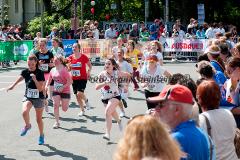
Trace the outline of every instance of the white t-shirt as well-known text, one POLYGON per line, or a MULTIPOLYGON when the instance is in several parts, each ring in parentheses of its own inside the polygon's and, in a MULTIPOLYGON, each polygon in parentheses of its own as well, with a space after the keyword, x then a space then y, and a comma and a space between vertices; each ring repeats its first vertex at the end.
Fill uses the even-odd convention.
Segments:
POLYGON ((99 39, 99 30, 98 29, 94 29, 93 34, 93 38, 95 39, 99 39))
POLYGON ((206 33, 205 34, 208 39, 215 38, 215 33, 214 35, 213 29, 214 28, 210 27, 206 30, 206 33))
POLYGON ((106 86, 101 88, 101 92, 102 96, 101 98, 104 100, 114 98, 112 97, 120 96, 120 94, 117 82, 118 78, 118 72, 116 71, 114 71, 112 75, 110 75, 105 71, 104 71, 100 73, 98 77, 99 77, 99 82, 101 77, 102 78, 108 82, 109 82, 109 85, 106 86))
POLYGON ((154 74, 150 74, 148 70, 148 67, 146 66, 144 66, 141 72, 141 82, 147 81, 148 84, 146 88, 145 89, 151 92, 161 92, 164 86, 164 83, 166 79, 167 78, 163 76, 163 75, 165 71, 166 70, 159 65, 158 64, 156 70, 154 74))
POLYGON ((131 65, 132 64, 130 64, 126 61, 125 60, 122 62, 117 61, 118 66, 119 64, 120 70, 121 71, 131 73, 133 73, 133 69, 131 65))
POLYGON ((231 112, 225 109, 214 109, 216 110, 212 110, 205 112, 201 113, 199 116, 199 125, 207 134, 207 127, 205 118, 203 114, 207 117, 210 123, 212 139, 215 145, 216 149, 216 159, 219 160, 236 160, 238 159, 235 151, 234 140, 236 129, 236 123, 234 118, 231 112))
MULTIPOLYGON (((112 53, 113 55, 115 60, 118 60, 118 51, 119 47, 118 46, 114 46, 112 49, 112 53)), ((127 48, 123 46, 122 45, 123 52, 124 50, 124 56, 127 51, 127 48)))
POLYGON ((225 29, 223 28, 219 28, 219 31, 223 34, 225 34, 225 29))

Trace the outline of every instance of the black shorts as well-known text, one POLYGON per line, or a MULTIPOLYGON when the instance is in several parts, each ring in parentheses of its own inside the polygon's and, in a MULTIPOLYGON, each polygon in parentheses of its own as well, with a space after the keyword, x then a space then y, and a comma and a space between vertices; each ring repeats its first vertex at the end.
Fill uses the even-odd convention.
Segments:
POLYGON ((70 99, 70 94, 68 93, 64 93, 54 92, 53 91, 52 96, 57 96, 58 95, 63 99, 70 99))
POLYGON ((87 81, 88 80, 73 80, 73 84, 72 85, 74 94, 77 94, 78 91, 83 92, 83 94, 86 87, 87 81))
POLYGON ((119 100, 120 101, 121 100, 121 96, 119 95, 120 96, 116 96, 109 99, 104 99, 100 100, 105 104, 108 104, 108 101, 113 98, 115 98, 119 100))

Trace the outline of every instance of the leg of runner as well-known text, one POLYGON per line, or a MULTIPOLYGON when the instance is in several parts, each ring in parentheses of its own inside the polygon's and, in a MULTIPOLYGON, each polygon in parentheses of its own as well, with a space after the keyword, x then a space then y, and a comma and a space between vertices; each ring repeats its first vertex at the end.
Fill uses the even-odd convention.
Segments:
POLYGON ((90 109, 90 105, 87 98, 86 97, 86 96, 83 92, 83 96, 82 94, 84 102, 85 109, 86 108, 88 111, 90 109))
POLYGON ((120 131, 122 131, 123 127, 122 126, 121 120, 117 112, 116 113, 116 109, 112 114, 112 117, 116 120, 120 131))
POLYGON ((60 125, 59 120, 59 110, 61 98, 60 95, 54 95, 53 98, 54 114, 55 118, 56 121, 53 126, 54 129, 58 129, 60 125))
POLYGON ((22 127, 21 134, 19 135, 24 136, 25 136, 28 130, 31 128, 30 119, 29 113, 32 106, 32 103, 30 101, 26 101, 23 103, 22 114, 23 118, 25 122, 25 125, 23 129, 22 127))
POLYGON ((42 118, 43 110, 44 110, 42 106, 41 108, 35 108, 36 114, 36 120, 37 122, 40 135, 39 138, 39 145, 45 144, 44 143, 44 139, 43 126, 43 122, 42 118))
POLYGON ((125 115, 125 111, 124 110, 123 103, 124 102, 120 101, 119 102, 120 113, 119 115, 122 119, 125 115))
POLYGON ((70 99, 64 98, 62 98, 61 101, 62 106, 62 110, 65 112, 68 110, 70 99))
POLYGON ((84 115, 84 105, 83 100, 84 102, 83 96, 84 98, 84 93, 80 91, 78 91, 76 95, 77 100, 80 108, 81 110, 79 114, 77 115, 82 116, 84 115))
POLYGON ((108 141, 110 138, 110 133, 112 126, 112 117, 115 110, 119 103, 119 100, 115 98, 113 98, 109 100, 107 105, 105 109, 106 125, 106 133, 103 138, 107 139, 108 141))

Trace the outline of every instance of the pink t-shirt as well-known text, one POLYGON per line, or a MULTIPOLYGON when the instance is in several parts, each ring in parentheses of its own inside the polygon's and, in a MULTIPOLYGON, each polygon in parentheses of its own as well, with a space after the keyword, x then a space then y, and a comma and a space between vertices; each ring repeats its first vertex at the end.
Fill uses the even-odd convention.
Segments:
MULTIPOLYGON (((54 92, 58 92, 58 88, 59 88, 66 84, 67 83, 67 79, 70 78, 71 80, 70 75, 67 69, 65 67, 59 71, 55 68, 54 68, 50 71, 50 75, 54 81, 54 92)), ((66 86, 61 93, 70 93, 70 85, 68 86, 66 86)))

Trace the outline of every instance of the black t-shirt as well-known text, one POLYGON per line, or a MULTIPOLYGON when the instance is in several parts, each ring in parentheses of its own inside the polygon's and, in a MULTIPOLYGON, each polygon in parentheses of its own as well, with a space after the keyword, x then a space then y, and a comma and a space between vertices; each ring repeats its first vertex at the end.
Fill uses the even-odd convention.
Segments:
POLYGON ((52 68, 51 68, 47 65, 49 64, 51 59, 55 57, 54 56, 52 52, 48 50, 47 53, 43 53, 39 52, 35 53, 35 54, 39 61, 42 60, 44 61, 44 63, 41 67, 40 65, 40 69, 46 73, 49 73, 52 68))
POLYGON ((45 81, 43 70, 42 72, 40 69, 36 69, 35 71, 29 71, 29 69, 26 69, 21 72, 21 76, 25 79, 26 88, 25 93, 25 97, 32 98, 39 98, 43 99, 44 97, 43 92, 40 92, 38 91, 34 81, 33 81, 31 76, 30 75, 30 74, 34 74, 36 77, 37 81, 45 81), (39 96, 35 96, 38 94, 39 92, 39 96))

